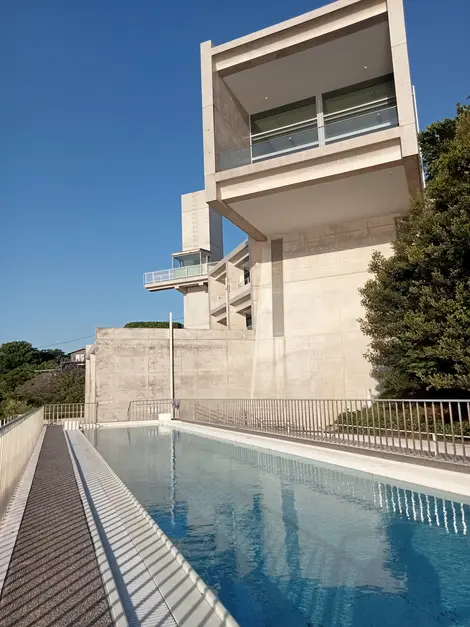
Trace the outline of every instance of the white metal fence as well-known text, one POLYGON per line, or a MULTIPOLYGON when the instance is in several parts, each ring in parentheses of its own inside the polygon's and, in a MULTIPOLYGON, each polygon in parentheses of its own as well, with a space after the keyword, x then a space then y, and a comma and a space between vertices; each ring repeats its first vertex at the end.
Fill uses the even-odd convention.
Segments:
POLYGON ((21 416, 22 415, 17 415, 19 416, 7 416, 9 417, 0 418, 0 428, 11 422, 21 416))
POLYGON ((73 403, 71 404, 52 404, 44 406, 44 422, 49 425, 59 424, 63 424, 67 421, 75 421, 81 424, 92 424, 97 422, 98 418, 98 403, 73 403))
POLYGON ((219 262, 214 262, 210 263, 206 263, 190 266, 186 266, 151 272, 144 273, 144 285, 150 285, 163 282, 177 280, 182 281, 191 280, 197 277, 207 276, 210 271, 219 262))
POLYGON ((10 499, 23 474, 43 427, 43 408, 33 411, 23 416, 12 420, 0 427, 0 520, 4 514, 10 499))
POLYGON ((178 401, 158 400, 135 401, 130 403, 128 415, 134 420, 155 419, 157 413, 153 408, 164 402, 173 411, 174 417, 179 419, 258 432, 342 445, 378 451, 385 451, 468 464, 470 459, 470 400, 323 400, 250 399, 228 400, 183 400, 178 401))
POLYGON ((166 399, 159 399, 155 400, 130 401, 127 413, 127 420, 132 421, 158 420, 162 415, 166 416, 170 415, 174 416, 175 410, 175 406, 179 403, 166 399))

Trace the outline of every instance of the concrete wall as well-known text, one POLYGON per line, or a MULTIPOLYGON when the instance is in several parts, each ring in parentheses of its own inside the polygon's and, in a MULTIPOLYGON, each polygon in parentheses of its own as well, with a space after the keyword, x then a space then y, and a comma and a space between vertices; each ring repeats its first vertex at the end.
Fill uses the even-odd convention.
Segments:
POLYGON ((184 295, 184 318, 185 328, 194 329, 209 329, 210 324, 209 315, 209 297, 207 284, 188 288, 187 289, 184 295))
POLYGON ((213 73, 213 107, 215 138, 215 150, 216 158, 223 152, 244 148, 250 146, 250 122, 249 115, 240 103, 222 78, 217 73, 213 73))
POLYGON ((182 251, 202 248, 211 252, 211 261, 219 261, 223 256, 223 243, 222 216, 216 211, 208 206, 205 201, 205 191, 200 191, 182 195, 181 199, 182 219, 182 251))
MULTIPOLYGON (((395 234, 395 219, 389 215, 381 218, 337 224, 305 232, 290 234, 265 242, 250 241, 252 309, 254 331, 243 330, 244 315, 231 312, 229 329, 218 328, 174 330, 174 349, 175 397, 180 399, 249 398, 366 398, 376 385, 370 374, 370 366, 364 357, 368 340, 360 331, 358 319, 363 313, 358 291, 368 278, 368 266, 374 249, 389 255, 395 234)), ((87 349, 87 401, 100 403, 100 420, 124 418, 130 401, 141 399, 163 399, 169 397, 169 342, 167 329, 98 329, 94 354, 87 349)), ((197 311, 184 313, 194 318, 197 312, 208 311, 209 297, 203 285, 192 294, 197 311)), ((211 277, 209 289, 223 294, 226 288, 211 277)), ((230 260, 224 267, 230 273, 230 260)), ((238 274, 243 271, 232 264, 238 274)))
POLYGON ((256 334, 253 370, 254 374, 254 397, 315 398, 365 398, 370 390, 375 388, 375 382, 370 376, 370 366, 363 356, 367 348, 367 338, 361 333, 357 319, 363 314, 358 291, 368 278, 368 266, 373 251, 378 250, 387 255, 391 253, 391 242, 396 234, 394 218, 388 217, 358 222, 344 223, 315 231, 286 235, 282 240, 282 275, 281 288, 275 291, 275 270, 272 258, 272 242, 251 242, 252 264, 252 302, 253 322, 256 334), (269 379, 264 374, 267 370, 273 374, 269 379))
MULTIPOLYGON (((97 329, 95 352, 96 365, 95 384, 87 386, 87 402, 91 389, 95 388, 95 399, 99 404, 99 421, 125 419, 130 401, 146 399, 168 399, 170 395, 169 378, 169 332, 165 329, 118 329, 97 329)), ((174 329, 174 381, 176 398, 249 398, 251 394, 253 339, 253 331, 199 331, 183 329, 174 329)), ((90 363, 87 359, 87 370, 90 363)))
MULTIPOLYGON (((187 251, 201 248, 211 252, 211 262, 216 262, 221 260, 223 256, 223 241, 222 216, 215 210, 209 207, 205 201, 205 191, 200 191, 187 194, 181 196, 182 218, 182 250, 187 251)), ((208 288, 207 283, 184 290, 184 319, 185 327, 191 329, 210 329, 208 288)))

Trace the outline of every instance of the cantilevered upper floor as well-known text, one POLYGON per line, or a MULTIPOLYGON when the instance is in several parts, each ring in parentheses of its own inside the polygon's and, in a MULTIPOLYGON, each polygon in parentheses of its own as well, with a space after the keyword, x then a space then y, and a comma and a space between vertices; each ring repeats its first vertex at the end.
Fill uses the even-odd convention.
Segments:
POLYGON ((401 213, 407 208, 409 195, 421 187, 421 173, 418 153, 416 114, 410 75, 402 0, 340 0, 322 8, 228 43, 215 46, 209 41, 201 45, 205 183, 206 201, 250 235, 258 240, 331 222, 367 218, 377 215, 401 213))

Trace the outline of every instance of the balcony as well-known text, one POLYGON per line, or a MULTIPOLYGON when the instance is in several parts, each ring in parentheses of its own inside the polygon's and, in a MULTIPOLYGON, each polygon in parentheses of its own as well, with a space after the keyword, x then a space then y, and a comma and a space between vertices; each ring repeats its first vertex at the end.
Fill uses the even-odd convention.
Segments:
POLYGON ((212 268, 216 266, 218 262, 214 262, 169 269, 144 273, 144 287, 149 291, 155 291, 167 289, 178 289, 202 283, 208 281, 208 275, 212 268))
POLYGON ((218 46, 207 42, 201 46, 203 96, 205 193, 207 203, 255 240, 261 241, 336 223, 363 220, 388 215, 400 215, 407 211, 409 199, 422 185, 417 139, 417 127, 406 45, 406 36, 401 4, 379 0, 357 1, 342 0, 305 15, 301 22, 290 21, 218 46))
POLYGON ((391 128, 398 126, 398 114, 396 105, 387 106, 387 102, 368 103, 365 107, 354 107, 328 115, 322 116, 322 120, 312 119, 304 122, 301 129, 298 124, 282 127, 268 133, 260 133, 252 136, 252 142, 247 147, 221 153, 219 158, 218 171, 223 171, 294 153, 312 148, 325 146, 329 144, 391 128))
POLYGON ((246 302, 251 299, 251 279, 249 275, 243 281, 239 282, 231 292, 230 294, 229 301, 231 306, 234 306, 237 311, 242 309, 246 306, 246 302))

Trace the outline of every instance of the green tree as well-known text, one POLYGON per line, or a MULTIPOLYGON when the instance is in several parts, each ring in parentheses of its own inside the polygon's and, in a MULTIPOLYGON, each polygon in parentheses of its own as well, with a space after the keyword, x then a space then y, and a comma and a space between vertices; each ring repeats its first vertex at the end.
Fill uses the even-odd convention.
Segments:
POLYGON ((64 354, 60 349, 42 350, 33 347, 29 342, 21 341, 0 344, 0 416, 4 417, 24 413, 27 409, 44 403, 77 402, 83 402, 84 392, 84 372, 68 373, 60 373, 58 366, 64 354))
POLYGON ((2 344, 0 347, 0 373, 5 373, 25 365, 37 363, 37 351, 29 342, 21 341, 15 341, 2 344))
POLYGON ((10 398, 4 401, 1 405, 1 411, 0 415, 8 418, 21 415, 27 412, 29 408, 28 404, 24 401, 10 398))
POLYGON ((48 372, 36 374, 35 376, 16 388, 15 393, 16 397, 32 406, 40 406, 45 404, 58 403, 79 403, 84 402, 85 373, 83 368, 78 368, 64 372, 48 372))
POLYGON ((21 367, 39 365, 48 362, 53 362, 57 364, 64 355, 63 351, 57 349, 51 350, 40 350, 33 347, 29 342, 23 341, 14 341, 0 345, 0 375, 11 371, 21 367))
POLYGON ((470 107, 458 105, 456 120, 434 123, 421 134, 420 141, 428 182, 425 192, 412 202, 409 214, 399 223, 392 256, 388 259, 376 251, 369 266, 373 276, 361 291, 365 314, 361 322, 362 330, 371 338, 367 355, 383 396, 468 396, 470 389, 470 107))

